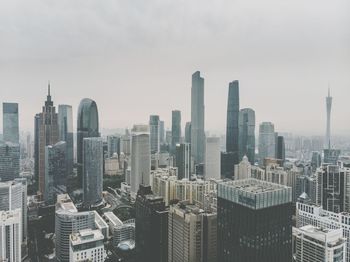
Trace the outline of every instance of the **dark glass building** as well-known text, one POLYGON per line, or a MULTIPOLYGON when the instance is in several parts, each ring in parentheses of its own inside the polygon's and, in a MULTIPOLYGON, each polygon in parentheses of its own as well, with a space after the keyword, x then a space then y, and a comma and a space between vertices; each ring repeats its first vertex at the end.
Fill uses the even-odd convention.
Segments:
POLYGON ((165 203, 162 197, 154 196, 150 186, 146 186, 140 185, 137 195, 135 206, 136 212, 135 225, 136 234, 135 238, 138 261, 167 262, 168 260, 168 212, 165 208, 165 203))
POLYGON ((34 118, 34 172, 35 188, 36 192, 38 190, 39 172, 39 140, 40 122, 40 114, 36 114, 34 118))
POLYGON ((3 140, 6 142, 17 143, 18 145, 19 141, 19 130, 18 109, 18 104, 16 103, 3 103, 3 140))
POLYGON ((185 129, 185 142, 187 143, 191 143, 191 122, 186 122, 185 129))
POLYGON ((172 112, 172 144, 171 149, 172 147, 172 152, 175 153, 175 149, 177 144, 180 143, 181 135, 181 111, 175 110, 173 111, 172 112))
POLYGON ((276 139, 276 159, 281 160, 282 163, 284 163, 285 159, 285 141, 283 136, 279 136, 279 134, 276 139))
POLYGON ((221 183, 218 187, 217 217, 218 221, 218 261, 223 262, 288 262, 292 261, 292 188, 259 180, 253 179, 240 180, 221 183))
POLYGON ((178 169, 178 171, 177 175, 178 179, 182 179, 184 178, 191 179, 191 145, 187 143, 183 143, 181 144, 177 144, 176 147, 175 161, 175 165, 178 169))
POLYGON ((227 111, 227 119, 226 142, 226 152, 230 152, 234 153, 234 164, 238 164, 239 160, 238 154, 239 150, 239 81, 235 80, 229 84, 228 102, 227 111))
POLYGON ((225 179, 223 178, 233 179, 234 175, 234 167, 235 163, 234 162, 235 154, 231 152, 221 152, 221 178, 225 179))
POLYGON ((77 129, 77 153, 78 175, 78 182, 82 187, 83 165, 83 139, 90 137, 100 137, 99 130, 99 124, 98 111, 97 107, 96 102, 88 98, 85 98, 80 102, 78 110, 77 129))
POLYGON ((244 108, 246 109, 241 109, 239 113, 239 162, 245 156, 247 156, 249 161, 253 166, 255 162, 255 111, 249 108, 244 108))

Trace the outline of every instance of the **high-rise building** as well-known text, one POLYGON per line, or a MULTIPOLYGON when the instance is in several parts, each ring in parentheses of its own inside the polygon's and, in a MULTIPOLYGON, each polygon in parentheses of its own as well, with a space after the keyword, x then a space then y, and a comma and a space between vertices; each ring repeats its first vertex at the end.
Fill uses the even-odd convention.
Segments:
POLYGON ((66 193, 67 179, 67 149, 66 142, 60 141, 54 145, 50 145, 46 147, 45 156, 45 185, 44 200, 46 204, 51 205, 56 204, 56 198, 57 194, 66 193))
POLYGON ((235 154, 231 152, 221 152, 221 177, 224 178, 233 179, 234 175, 234 166, 235 166, 234 162, 235 154))
POLYGON ((292 257, 292 189, 288 187, 254 179, 235 180, 218 184, 217 216, 218 220, 218 261, 225 262, 233 261, 242 262, 290 262, 292 257))
POLYGON ((151 166, 150 141, 150 135, 148 125, 135 125, 132 130, 131 147, 132 145, 131 156, 131 194, 136 195, 138 189, 140 184, 149 185, 150 174, 151 166))
POLYGON ((346 248, 346 240, 347 239, 343 238, 342 229, 331 229, 318 228, 311 225, 309 225, 299 228, 293 228, 293 233, 295 253, 294 256, 296 262, 316 262, 333 261, 331 262, 340 261, 345 262, 346 248))
POLYGON ((175 149, 177 144, 180 143, 181 137, 181 111, 177 110, 173 110, 175 111, 172 111, 172 152, 175 153, 175 149))
POLYGON ((82 187, 83 179, 83 139, 90 137, 100 137, 99 128, 99 122, 98 111, 96 102, 88 98, 85 98, 80 102, 78 110, 77 129, 77 153, 78 175, 78 182, 82 187))
POLYGON ((16 103, 3 103, 3 140, 6 142, 10 142, 18 144, 19 142, 19 130, 18 109, 18 104, 16 103))
POLYGON ((67 175, 72 175, 73 171, 74 159, 74 148, 73 127, 73 119, 72 106, 68 105, 59 105, 58 108, 58 113, 59 135, 59 140, 61 141, 65 141, 66 143, 66 153, 67 171, 67 175))
POLYGON ((327 95, 326 100, 327 118, 326 135, 325 144, 325 148, 330 149, 331 149, 331 114, 332 102, 332 98, 330 95, 330 91, 328 88, 328 97, 327 95))
POLYGON ((165 125, 164 121, 160 121, 159 124, 159 130, 160 144, 164 144, 165 140, 165 125))
POLYGON ((159 153, 160 149, 160 123, 159 116, 157 115, 151 115, 150 118, 149 122, 150 132, 150 141, 151 153, 154 154, 159 153))
POLYGON ((265 158, 274 158, 275 156, 275 136, 274 125, 270 122, 264 122, 260 124, 259 131, 259 164, 263 166, 265 158))
POLYGON ((55 228, 56 240, 55 244, 56 252, 56 260, 60 262, 70 262, 70 236, 72 233, 76 233, 81 230, 94 228, 95 222, 95 215, 94 211, 78 212, 75 206, 67 194, 57 195, 57 200, 55 214, 55 228))
POLYGON ((315 172, 317 168, 321 166, 322 159, 321 156, 320 152, 314 151, 312 153, 311 163, 312 171, 315 172))
POLYGON ((18 262, 22 261, 21 244, 22 235, 21 212, 20 208, 15 210, 7 211, 0 210, 0 260, 8 262, 18 262))
POLYGON ((221 146, 219 137, 207 137, 206 139, 205 154, 204 179, 208 180, 211 179, 220 179, 221 175, 221 153, 220 148, 221 146))
POLYGON ((177 144, 176 147, 175 161, 175 165, 178 169, 177 177, 180 179, 186 178, 187 179, 191 179, 191 145, 187 143, 183 143, 181 144, 177 144))
POLYGON ((111 135, 112 136, 107 136, 107 144, 108 156, 109 158, 113 156, 115 152, 116 153, 117 153, 119 158, 121 151, 121 138, 119 136, 111 135))
POLYGON ((100 230, 85 229, 70 235, 70 262, 92 261, 97 262, 101 262, 105 261, 107 255, 105 250, 103 241, 104 237, 100 230))
POLYGON ((216 236, 217 232, 217 217, 215 213, 207 213, 200 209, 194 205, 188 204, 185 202, 180 202, 179 204, 170 206, 168 226, 168 245, 169 243, 168 252, 168 262, 181 262, 204 261, 217 262, 217 240, 216 236))
POLYGON ((146 186, 140 185, 135 203, 136 219, 135 217, 136 234, 135 238, 138 261, 166 262, 168 257, 168 212, 165 208, 165 204, 163 198, 153 195, 150 186, 146 186))
POLYGON ((103 143, 102 138, 96 137, 89 137, 83 139, 83 200, 84 206, 89 207, 99 205, 103 200, 102 196, 103 184, 103 143))
POLYGON ((253 166, 255 162, 255 111, 249 108, 244 108, 246 109, 241 109, 239 112, 239 159, 241 159, 245 156, 247 156, 249 161, 253 166))
POLYGON ((205 118, 204 117, 205 112, 204 97, 204 78, 201 77, 199 71, 196 71, 192 76, 191 101, 191 143, 192 155, 194 159, 195 164, 203 163, 204 159, 205 136, 204 123, 205 118))
POLYGON ((6 142, 0 141, 0 181, 4 182, 5 181, 9 181, 19 177, 20 173, 20 148, 19 144, 14 143, 10 142, 6 142))
POLYGON ((191 122, 186 122, 185 129, 185 143, 191 143, 191 122))
POLYGON ((38 170, 39 180, 39 191, 43 196, 45 193, 45 154, 46 146, 56 144, 59 140, 58 115, 51 99, 50 89, 50 85, 49 83, 48 90, 47 100, 46 100, 41 113, 39 113, 39 126, 38 143, 39 141, 38 149, 39 154, 38 158, 39 162, 38 170))
POLYGON ((239 107, 240 109, 239 102, 239 81, 235 80, 229 84, 228 103, 227 110, 227 114, 226 145, 226 152, 230 152, 234 154, 234 164, 238 164, 239 160, 239 155, 238 157, 239 149, 239 107))
POLYGON ((329 164, 336 165, 338 161, 339 157, 341 153, 341 150, 337 149, 324 149, 324 163, 329 164))
POLYGON ((248 161, 248 157, 246 156, 244 156, 242 160, 239 164, 235 165, 235 174, 234 178, 235 180, 246 179, 251 178, 251 172, 252 166, 250 162, 248 161))
POLYGON ((126 156, 130 156, 131 152, 131 138, 130 133, 128 128, 127 130, 126 128, 125 133, 121 138, 121 150, 125 155, 126 156))
POLYGON ((40 114, 36 114, 34 118, 34 174, 35 188, 38 192, 39 180, 39 146, 40 128, 40 114))
POLYGON ((283 163, 284 163, 285 159, 285 141, 283 136, 277 135, 276 141, 276 145, 275 154, 276 152, 275 158, 279 160, 283 163))

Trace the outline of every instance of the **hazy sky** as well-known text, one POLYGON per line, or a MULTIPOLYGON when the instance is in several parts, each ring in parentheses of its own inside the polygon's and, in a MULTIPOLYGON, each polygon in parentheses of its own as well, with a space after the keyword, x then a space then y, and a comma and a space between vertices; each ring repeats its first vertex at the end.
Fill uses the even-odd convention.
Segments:
POLYGON ((131 127, 135 123, 147 123, 150 114, 159 114, 170 128, 171 110, 178 109, 182 111, 183 126, 190 118, 190 98, 191 74, 199 69, 205 79, 206 128, 210 130, 225 130, 228 83, 237 78, 240 82, 240 94, 241 108, 250 107, 256 111, 257 123, 264 121, 274 122, 276 130, 325 134, 325 98, 329 82, 333 99, 333 133, 350 132, 350 0, 344 0, 164 0, 14 0, 0 0, 0 101, 15 101, 20 103, 20 124, 22 129, 33 130, 33 115, 40 111, 46 96, 47 80, 51 81, 54 104, 72 104, 75 116, 80 99, 87 97, 94 99, 98 105, 101 128, 131 127))

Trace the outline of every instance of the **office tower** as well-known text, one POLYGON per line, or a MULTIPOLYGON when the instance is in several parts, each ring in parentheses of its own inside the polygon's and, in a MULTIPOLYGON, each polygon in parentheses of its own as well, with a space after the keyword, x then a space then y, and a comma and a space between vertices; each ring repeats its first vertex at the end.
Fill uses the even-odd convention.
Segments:
POLYGON ((150 144, 150 136, 149 129, 147 125, 134 125, 132 132, 131 144, 132 148, 131 153, 131 193, 136 195, 138 189, 140 184, 149 185, 149 179, 151 167, 150 144))
POLYGON ((116 153, 117 153, 119 158, 121 151, 121 138, 117 136, 111 135, 112 136, 107 136, 107 144, 108 156, 109 158, 113 156, 115 152, 116 153))
POLYGON ((246 109, 241 109, 239 112, 239 159, 241 159, 245 156, 247 156, 249 161, 253 166, 255 162, 255 111, 249 108, 244 108, 246 109))
POLYGON ((80 103, 78 108, 77 131, 77 153, 78 175, 78 182, 81 186, 83 182, 83 139, 90 137, 100 137, 99 130, 99 122, 98 111, 96 102, 88 98, 83 98, 80 103))
POLYGON ((186 122, 185 129, 185 143, 191 143, 191 122, 186 122))
POLYGON ((22 238, 21 240, 25 245, 27 237, 27 184, 26 179, 18 178, 13 181, 3 182, 5 183, 0 182, 0 210, 7 211, 12 211, 17 209, 21 209, 21 226, 22 232, 21 234, 22 238))
POLYGON ((324 149, 324 163, 329 164, 336 165, 338 161, 339 157, 341 153, 341 150, 335 149, 324 149))
POLYGON ((36 188, 36 190, 38 190, 39 182, 39 144, 40 126, 40 114, 36 114, 34 118, 34 177, 36 188))
POLYGON ((160 144, 164 144, 165 140, 165 125, 164 121, 160 121, 159 124, 160 141, 160 144))
POLYGON ((46 100, 41 113, 39 113, 39 127, 38 142, 39 142, 38 146, 38 150, 39 156, 38 155, 39 164, 38 168, 39 182, 39 191, 43 196, 45 193, 45 150, 47 145, 51 145, 56 144, 59 140, 58 116, 56 112, 56 108, 55 108, 51 99, 50 88, 49 84, 48 89, 47 101, 46 100))
POLYGON ((229 84, 228 102, 227 111, 227 115, 226 146, 226 152, 230 152, 234 153, 234 164, 238 164, 239 158, 238 159, 239 145, 239 81, 235 80, 229 84))
POLYGON ((99 205, 103 200, 102 196, 103 184, 103 143, 102 138, 96 137, 89 137, 83 139, 83 198, 84 206, 89 207, 99 205))
POLYGON ((192 155, 194 159, 195 164, 203 163, 204 159, 205 133, 204 126, 204 116, 205 112, 204 99, 204 78, 201 77, 199 70, 192 75, 191 101, 191 145, 192 155))
POLYGON ((165 210, 165 204, 162 198, 154 195, 153 194, 150 186, 140 185, 137 195, 135 205, 136 216, 135 220, 136 230, 136 234, 135 238, 138 261, 166 262, 168 253, 168 211, 165 210))
POLYGON ((221 152, 221 177, 224 178, 233 179, 234 175, 234 165, 235 167, 234 161, 234 157, 235 157, 234 153, 230 152, 221 152))
MULTIPOLYGON (((336 213, 324 210, 321 206, 302 203, 298 202, 296 206, 297 207, 296 212, 296 224, 299 228, 304 226, 311 225, 322 228, 327 229, 342 229, 343 237, 348 239, 350 232, 350 214, 344 212, 340 213, 336 213)), ((346 260, 344 261, 350 262, 350 242, 347 240, 346 247, 346 260)))
POLYGON ((288 187, 259 180, 253 179, 236 180, 218 184, 217 216, 218 220, 218 261, 225 262, 231 261, 244 262, 290 262, 292 257, 292 189, 288 187))
POLYGON ((331 112, 332 102, 332 98, 330 95, 330 91, 328 88, 328 97, 327 95, 326 100, 327 118, 326 135, 325 148, 327 149, 331 149, 331 112))
POLYGON ((220 148, 221 146, 219 137, 207 137, 206 139, 205 154, 204 178, 207 180, 212 179, 220 179, 221 175, 221 153, 220 148))
POLYGON ((342 235, 342 229, 334 229, 332 230, 315 227, 311 225, 308 225, 300 228, 293 228, 293 236, 294 240, 295 252, 294 256, 296 262, 313 262, 336 261, 341 261, 345 262, 346 246, 346 239, 342 235))
POLYGON ((74 159, 74 148, 73 127, 73 119, 72 106, 68 105, 59 105, 58 108, 58 113, 59 135, 59 140, 61 141, 65 141, 67 149, 66 150, 67 173, 67 175, 72 175, 73 171, 74 159))
POLYGON ((149 122, 150 132, 150 141, 151 153, 154 154, 159 153, 160 149, 160 123, 159 116, 157 115, 151 115, 150 118, 149 122))
POLYGON ((177 144, 180 143, 181 137, 181 111, 175 110, 173 111, 172 112, 172 144, 171 142, 172 148, 172 152, 175 153, 175 149, 177 144))
POLYGON ((317 168, 319 168, 321 165, 321 161, 322 161, 320 152, 315 151, 311 153, 313 154, 312 155, 311 162, 312 172, 315 172, 317 168))
POLYGON ((44 200, 47 205, 52 205, 56 203, 56 198, 57 194, 66 193, 67 181, 67 150, 68 148, 65 141, 60 141, 54 145, 50 145, 46 147, 45 156, 45 185, 44 200))
POLYGON ((187 179, 191 179, 191 145, 187 143, 183 143, 181 144, 177 144, 176 146, 175 161, 176 165, 175 165, 178 169, 177 177, 180 179, 186 178, 187 179))
POLYGON ((18 109, 18 104, 16 103, 3 103, 3 140, 6 142, 10 142, 14 143, 19 144, 19 130, 18 109))
POLYGON ((122 151, 125 155, 126 156, 130 156, 131 152, 131 138, 130 133, 128 129, 127 130, 126 128, 125 133, 121 138, 121 145, 122 151))
POLYGON ((244 156, 242 160, 239 164, 235 165, 235 175, 234 179, 236 180, 245 179, 251 178, 252 166, 250 162, 248 161, 248 157, 246 156, 244 156))
POLYGON ((11 211, 6 211, 0 210, 0 261, 13 262, 18 262, 22 261, 21 246, 22 233, 21 216, 21 209, 16 209, 11 211))
POLYGON ((197 207, 197 206, 188 204, 185 202, 180 202, 179 204, 171 206, 169 211, 168 232, 169 243, 168 252, 168 262, 178 262, 207 261, 216 262, 217 254, 217 242, 216 238, 217 230, 217 217, 215 213, 207 213, 197 207))
POLYGON ((100 230, 85 229, 70 235, 70 262, 92 261, 97 262, 101 262, 105 261, 107 255, 105 250, 103 241, 104 237, 100 230))
POLYGON ((171 146, 172 140, 172 131, 171 130, 167 130, 166 133, 166 143, 171 146))
POLYGON ((20 173, 20 148, 19 144, 17 144, 10 142, 6 142, 0 141, 0 181, 4 182, 5 181, 9 181, 19 177, 20 173))
POLYGON ((270 122, 264 122, 260 124, 259 131, 259 164, 262 166, 264 163, 265 158, 274 158, 275 156, 275 136, 274 125, 270 122))
POLYGON ((281 136, 277 135, 276 142, 276 150, 275 148, 276 153, 275 158, 279 160, 281 160, 282 164, 284 163, 285 159, 285 141, 283 136, 281 136))
POLYGON ((60 262, 69 262, 70 252, 70 235, 84 229, 90 229, 94 228, 95 219, 95 215, 94 211, 78 212, 78 211, 72 201, 67 194, 57 195, 57 200, 55 212, 55 226, 56 240, 55 244, 56 254, 56 260, 60 262))
POLYGON ((32 145, 31 134, 29 133, 27 133, 26 140, 26 149, 27 157, 28 159, 32 159, 32 145))

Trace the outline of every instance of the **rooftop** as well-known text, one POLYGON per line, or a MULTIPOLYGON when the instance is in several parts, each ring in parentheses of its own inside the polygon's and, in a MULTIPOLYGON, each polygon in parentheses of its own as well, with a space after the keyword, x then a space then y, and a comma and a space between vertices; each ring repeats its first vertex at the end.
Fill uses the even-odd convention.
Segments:
POLYGON ((70 238, 72 245, 77 245, 92 242, 102 240, 104 239, 104 237, 100 230, 84 229, 86 230, 82 230, 77 233, 75 233, 71 234, 70 238))

